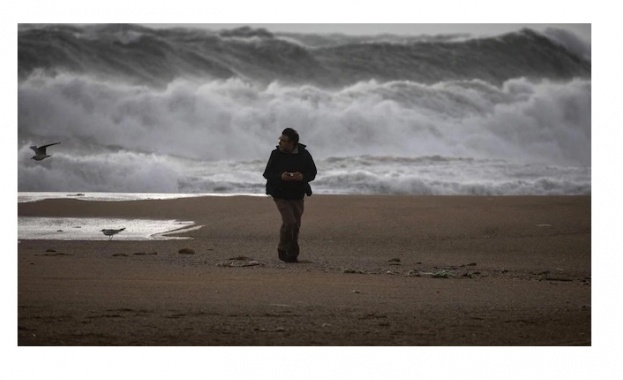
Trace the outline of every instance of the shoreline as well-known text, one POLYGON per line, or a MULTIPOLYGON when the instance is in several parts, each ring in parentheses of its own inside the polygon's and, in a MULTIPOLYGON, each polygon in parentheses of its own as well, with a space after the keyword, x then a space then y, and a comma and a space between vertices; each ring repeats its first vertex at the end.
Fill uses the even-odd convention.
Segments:
MULTIPOLYGON (((256 193, 113 193, 95 192, 91 193, 47 192, 18 192, 18 204, 38 202, 48 200, 78 200, 90 202, 121 202, 186 199, 203 198, 234 198, 238 197, 261 198, 271 198, 269 195, 256 193)), ((368 197, 372 198, 379 197, 410 197, 414 198, 423 197, 428 197, 451 198, 455 197, 474 198, 517 198, 534 197, 538 198, 557 197, 591 197, 593 194, 525 194, 521 195, 513 194, 495 194, 491 195, 477 194, 387 194, 337 193, 314 193, 313 197, 368 197)))
POLYGON ((315 195, 307 199, 301 234, 301 264, 285 264, 278 260, 275 249, 280 219, 270 197, 209 197, 113 202, 61 199, 18 204, 18 216, 115 217, 191 220, 204 227, 175 234, 192 240, 138 241, 21 240, 18 246, 18 345, 367 345, 448 346, 481 345, 591 345, 591 196, 407 196, 315 195), (179 253, 186 247, 192 254, 179 253))

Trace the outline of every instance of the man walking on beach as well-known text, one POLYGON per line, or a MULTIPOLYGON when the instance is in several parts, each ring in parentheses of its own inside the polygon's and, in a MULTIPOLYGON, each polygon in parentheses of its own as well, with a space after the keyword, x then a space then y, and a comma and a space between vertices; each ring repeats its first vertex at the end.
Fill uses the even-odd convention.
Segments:
POLYGON ((280 260, 287 262, 297 262, 299 253, 298 237, 301 224, 301 218, 304 211, 304 199, 305 195, 311 196, 311 188, 309 183, 315 179, 317 171, 312 155, 306 149, 306 145, 299 143, 299 135, 293 128, 285 128, 279 139, 279 144, 276 149, 272 151, 263 175, 266 180, 266 193, 272 196, 281 215, 282 223, 280 230, 280 240, 278 246, 278 256, 280 260))

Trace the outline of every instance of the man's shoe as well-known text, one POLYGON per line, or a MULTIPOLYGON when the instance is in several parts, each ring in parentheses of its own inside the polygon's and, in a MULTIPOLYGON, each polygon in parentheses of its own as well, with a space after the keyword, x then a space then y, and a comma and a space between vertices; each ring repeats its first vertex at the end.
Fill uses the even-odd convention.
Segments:
POLYGON ((291 251, 287 253, 287 262, 295 263, 299 261, 298 260, 297 258, 300 252, 300 249, 297 241, 294 241, 291 251))
POLYGON ((278 249, 278 256, 281 261, 288 262, 288 257, 286 251, 285 251, 278 249))
POLYGON ((285 260, 284 261, 288 263, 297 263, 298 261, 297 257, 295 256, 287 256, 285 260))

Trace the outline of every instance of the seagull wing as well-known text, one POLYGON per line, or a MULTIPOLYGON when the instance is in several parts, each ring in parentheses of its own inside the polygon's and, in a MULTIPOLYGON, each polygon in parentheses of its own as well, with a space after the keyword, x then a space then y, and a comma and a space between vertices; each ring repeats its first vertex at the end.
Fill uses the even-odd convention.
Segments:
POLYGON ((38 146, 37 151, 43 152, 41 153, 46 154, 46 148, 53 145, 60 144, 60 142, 56 142, 56 143, 47 144, 39 147, 38 146))

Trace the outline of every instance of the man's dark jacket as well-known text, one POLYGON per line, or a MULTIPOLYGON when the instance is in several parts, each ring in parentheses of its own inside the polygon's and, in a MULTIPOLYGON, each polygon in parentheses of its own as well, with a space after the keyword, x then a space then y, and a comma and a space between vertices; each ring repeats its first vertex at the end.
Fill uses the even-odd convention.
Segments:
POLYGON ((266 193, 276 198, 291 200, 295 200, 304 198, 305 194, 311 195, 311 188, 309 183, 315 179, 317 171, 314 161, 310 153, 306 149, 306 145, 298 143, 294 153, 287 153, 283 152, 278 148, 272 151, 265 170, 263 174, 267 181, 266 186, 266 193), (285 172, 300 172, 303 176, 303 181, 283 181, 280 176, 285 172))

